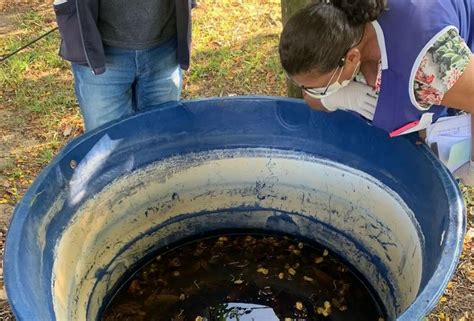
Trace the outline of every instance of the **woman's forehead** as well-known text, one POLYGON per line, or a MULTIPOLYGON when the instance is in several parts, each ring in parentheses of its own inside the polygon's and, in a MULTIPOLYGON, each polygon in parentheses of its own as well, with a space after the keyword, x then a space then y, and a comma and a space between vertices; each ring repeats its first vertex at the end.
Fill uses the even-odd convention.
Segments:
POLYGON ((322 73, 315 71, 308 72, 306 73, 302 73, 295 75, 291 76, 292 79, 298 83, 304 85, 308 87, 312 84, 316 86, 317 85, 325 81, 327 82, 331 77, 332 73, 333 75, 334 70, 333 70, 326 73, 322 73))

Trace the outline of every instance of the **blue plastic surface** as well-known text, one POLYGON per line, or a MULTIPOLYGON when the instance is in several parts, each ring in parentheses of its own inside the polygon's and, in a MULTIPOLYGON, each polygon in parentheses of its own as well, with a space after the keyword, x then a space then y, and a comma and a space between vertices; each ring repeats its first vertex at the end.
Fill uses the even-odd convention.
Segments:
POLYGON ((16 208, 7 238, 4 263, 5 283, 9 300, 18 321, 55 321, 51 296, 53 252, 57 239, 82 203, 99 192, 117 177, 145 166, 157 160, 176 155, 222 149, 243 148, 268 148, 306 153, 360 170, 376 178, 397 193, 413 211, 424 235, 422 288, 416 301, 397 319, 405 321, 419 320, 438 300, 454 271, 462 248, 465 219, 462 197, 454 178, 423 144, 418 144, 415 136, 389 139, 387 134, 344 112, 327 114, 311 111, 301 100, 265 97, 235 97, 233 98, 209 99, 166 104, 158 108, 104 126, 69 143, 35 181, 16 208), (63 205, 62 215, 54 218, 46 231, 37 230, 39 223, 61 190, 67 188, 74 171, 70 165, 71 160, 79 163, 105 134, 119 143, 100 171, 95 174, 79 203, 63 205), (46 242, 43 249, 37 242, 40 233, 44 233, 46 242))

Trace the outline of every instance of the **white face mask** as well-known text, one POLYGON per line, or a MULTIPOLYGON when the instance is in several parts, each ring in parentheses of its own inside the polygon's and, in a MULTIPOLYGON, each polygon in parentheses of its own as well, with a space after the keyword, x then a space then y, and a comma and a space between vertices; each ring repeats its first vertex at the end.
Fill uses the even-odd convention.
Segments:
MULTIPOLYGON (((340 83, 339 80, 343 70, 344 66, 343 65, 336 80, 333 84, 323 88, 303 88, 304 91, 310 96, 314 98, 319 99, 327 97, 333 94, 342 88, 348 86, 357 74, 359 71, 360 63, 359 61, 350 79, 345 80, 340 83)), ((337 68, 335 72, 329 81, 330 83, 337 71, 337 68)))

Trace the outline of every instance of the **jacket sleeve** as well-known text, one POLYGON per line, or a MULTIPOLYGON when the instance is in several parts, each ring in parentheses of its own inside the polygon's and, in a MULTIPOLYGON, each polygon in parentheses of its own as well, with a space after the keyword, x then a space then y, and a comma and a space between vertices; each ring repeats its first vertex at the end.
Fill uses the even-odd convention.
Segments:
POLYGON ((194 3, 195 6, 195 0, 176 0, 177 29, 177 33, 178 47, 177 49, 178 61, 180 65, 183 70, 188 70, 190 62, 191 38, 191 34, 192 30, 191 25, 191 9, 194 3))
POLYGON ((81 37, 80 26, 76 10, 75 0, 55 0, 53 6, 61 38, 60 50, 59 53, 62 58, 74 63, 87 64, 83 43, 81 37))

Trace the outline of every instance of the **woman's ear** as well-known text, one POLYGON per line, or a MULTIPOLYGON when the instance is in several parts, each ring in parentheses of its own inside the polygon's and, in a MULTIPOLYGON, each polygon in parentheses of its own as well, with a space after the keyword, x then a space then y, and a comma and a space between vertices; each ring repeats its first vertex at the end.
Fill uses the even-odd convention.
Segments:
POLYGON ((355 48, 351 48, 347 53, 345 57, 346 63, 353 64, 355 65, 360 62, 361 56, 360 50, 356 47, 355 48))

